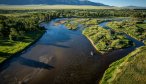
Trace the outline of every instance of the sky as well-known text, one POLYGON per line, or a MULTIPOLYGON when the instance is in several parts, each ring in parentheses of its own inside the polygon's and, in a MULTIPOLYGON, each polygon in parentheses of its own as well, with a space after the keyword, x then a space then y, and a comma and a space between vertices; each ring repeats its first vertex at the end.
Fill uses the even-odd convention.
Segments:
POLYGON ((141 6, 146 7, 146 0, 90 0, 90 1, 103 3, 104 4, 114 6, 120 6, 118 7, 125 6, 141 6))

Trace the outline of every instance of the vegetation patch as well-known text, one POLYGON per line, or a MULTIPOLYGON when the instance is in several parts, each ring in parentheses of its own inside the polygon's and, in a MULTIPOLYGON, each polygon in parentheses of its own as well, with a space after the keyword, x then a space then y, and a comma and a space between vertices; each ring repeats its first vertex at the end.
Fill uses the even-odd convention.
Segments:
MULTIPOLYGON (((146 51, 146 46, 142 46, 123 58, 111 64, 107 70, 106 70, 102 79, 100 82, 100 84, 144 84, 146 83, 145 78, 146 80, 146 63, 145 65, 146 59, 146 55, 145 57, 146 51)), ((146 23, 145 23, 142 21, 133 20, 129 20, 127 21, 117 21, 111 22, 107 25, 111 28, 119 32, 124 32, 128 34, 134 38, 140 41, 141 41, 145 42, 146 38, 146 23)))
POLYGON ((118 21, 110 22, 108 25, 109 27, 114 29, 115 30, 119 31, 120 32, 124 32, 128 34, 136 39, 140 41, 144 41, 145 43, 146 39, 146 23, 142 23, 144 22, 140 23, 136 21, 130 21, 132 20, 128 21, 124 21, 116 22, 118 21))
POLYGON ((85 28, 93 25, 97 25, 102 22, 102 20, 95 18, 71 18, 73 19, 69 19, 65 21, 65 25, 68 29, 73 30, 75 30, 80 27, 78 26, 81 25, 85 28))
POLYGON ((109 52, 107 51, 113 50, 120 49, 128 47, 132 45, 132 42, 125 37, 125 36, 120 33, 117 33, 111 30, 107 30, 103 28, 96 25, 92 26, 91 26, 87 28, 83 31, 83 34, 90 40, 97 50, 101 52, 102 53, 109 52))
POLYGON ((105 71, 104 75, 100 83, 101 84, 145 84, 146 82, 146 63, 145 65, 146 59, 146 55, 145 57, 146 51, 146 46, 142 46, 144 47, 141 47, 137 49, 131 53, 127 56, 111 64, 109 68, 105 71))
POLYGON ((78 28, 79 24, 76 20, 70 19, 68 20, 66 20, 65 25, 69 30, 76 30, 78 28))
POLYGON ((38 32, 36 32, 24 34, 26 35, 24 36, 23 40, 19 41, 21 40, 17 41, 13 41, 8 39, 4 39, 0 38, 0 63, 4 62, 3 61, 7 59, 11 56, 15 54, 16 54, 16 53, 21 51, 32 43, 40 37, 44 32, 42 31, 38 32))
POLYGON ((43 15, 39 18, 38 18, 40 15, 39 16, 34 14, 35 15, 31 14, 33 15, 29 14, 31 15, 19 16, 0 16, 0 63, 1 63, 12 56, 21 51, 37 40, 44 32, 44 28, 40 26, 39 27, 39 23, 43 20, 43 15))

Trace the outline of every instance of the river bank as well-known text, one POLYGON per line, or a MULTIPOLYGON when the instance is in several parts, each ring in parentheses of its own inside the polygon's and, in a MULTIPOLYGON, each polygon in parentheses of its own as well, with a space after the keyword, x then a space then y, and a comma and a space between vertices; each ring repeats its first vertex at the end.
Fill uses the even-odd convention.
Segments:
POLYGON ((44 31, 37 32, 34 34, 33 35, 29 35, 27 39, 25 39, 25 40, 31 40, 27 42, 27 41, 26 42, 24 41, 25 42, 21 41, 19 46, 16 51, 16 49, 12 49, 12 51, 11 48, 16 47, 17 47, 17 44, 19 44, 19 43, 18 41, 16 45, 15 46, 11 46, 10 44, 10 46, 6 46, 6 48, 9 47, 10 47, 9 50, 11 50, 11 51, 7 53, 3 53, 1 51, 1 50, 4 51, 5 51, 5 47, 4 45, 0 45, 1 46, 0 55, 1 53, 3 54, 1 55, 6 55, 2 57, 7 57, 3 59, 1 58, 0 62, 0 66, 6 62, 19 54, 31 46, 41 38, 45 31, 43 30, 44 31), (11 52, 13 53, 10 53, 11 52))

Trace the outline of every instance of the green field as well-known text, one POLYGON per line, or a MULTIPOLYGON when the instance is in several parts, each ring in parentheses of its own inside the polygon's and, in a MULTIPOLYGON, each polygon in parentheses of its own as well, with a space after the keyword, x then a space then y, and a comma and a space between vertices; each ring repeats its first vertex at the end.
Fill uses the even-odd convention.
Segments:
POLYGON ((89 40, 90 38, 90 40, 93 44, 97 50, 98 51, 102 53, 108 52, 112 50, 122 49, 127 47, 132 46, 132 44, 130 40, 129 40, 123 35, 119 33, 113 32, 97 26, 93 26, 86 28, 83 32, 83 33, 89 40))
POLYGON ((134 38, 140 41, 144 41, 145 43, 146 37, 146 23, 137 23, 134 21, 123 21, 119 22, 115 21, 116 22, 110 22, 108 25, 109 27, 119 32, 124 32, 128 34, 134 38))
POLYGON ((37 9, 114 9, 119 7, 113 7, 99 6, 94 6, 82 5, 84 6, 76 5, 0 5, 0 9, 9 10, 25 10, 30 9, 28 10, 34 9, 32 10, 37 9))
POLYGON ((141 47, 137 49, 131 53, 127 56, 123 58, 122 59, 115 62, 111 64, 109 68, 106 71, 100 83, 101 84, 146 84, 146 79, 145 81, 146 77, 146 46, 142 47, 141 47))

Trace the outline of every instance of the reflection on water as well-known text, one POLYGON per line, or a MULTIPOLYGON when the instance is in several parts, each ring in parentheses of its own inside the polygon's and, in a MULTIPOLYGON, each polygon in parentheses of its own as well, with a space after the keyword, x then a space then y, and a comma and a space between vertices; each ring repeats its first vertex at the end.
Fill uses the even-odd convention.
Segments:
MULTIPOLYGON (((43 24, 47 30, 46 31, 46 32, 40 40, 28 49, 18 56, 10 60, 2 66, 1 65, 0 72, 0 83, 3 84, 16 84, 20 83, 31 84, 97 84, 101 78, 104 72, 108 67, 111 63, 123 57, 136 48, 134 47, 128 48, 107 53, 103 55, 97 53, 93 56, 90 55, 91 51, 96 52, 94 48, 91 44, 86 38, 86 37, 81 34, 80 30, 75 31, 67 30, 64 25, 62 25, 54 26, 54 21, 55 21, 58 19, 54 20, 49 23, 45 23, 43 24)), ((107 23, 101 23, 104 25, 107 23)))

